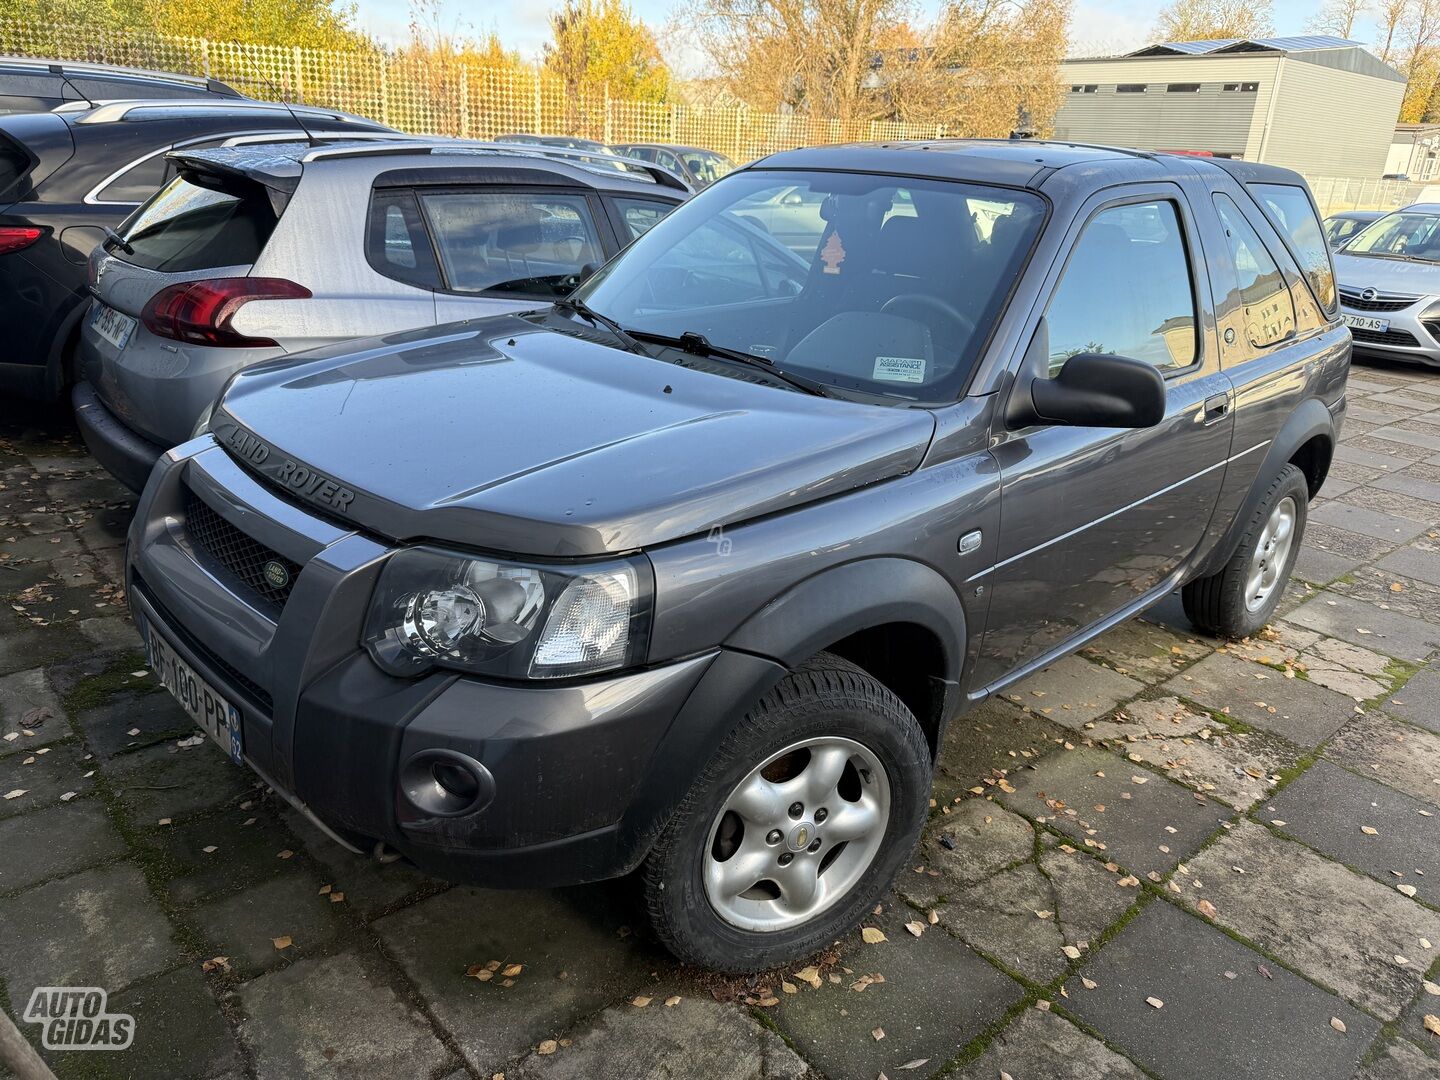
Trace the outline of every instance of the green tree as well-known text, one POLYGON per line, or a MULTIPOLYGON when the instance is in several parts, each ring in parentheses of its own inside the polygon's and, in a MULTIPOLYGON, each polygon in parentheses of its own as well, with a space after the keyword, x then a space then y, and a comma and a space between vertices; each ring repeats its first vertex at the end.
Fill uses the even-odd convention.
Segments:
POLYGON ((607 87, 614 97, 629 100, 663 102, 669 94, 670 76, 651 30, 620 0, 566 0, 551 16, 552 40, 544 46, 544 67, 563 80, 570 95, 599 91, 607 87))
POLYGON ((355 26, 355 4, 335 4, 330 0, 242 0, 218 4, 211 0, 143 0, 149 30, 170 35, 204 37, 214 40, 341 50, 363 48, 371 43, 355 26))

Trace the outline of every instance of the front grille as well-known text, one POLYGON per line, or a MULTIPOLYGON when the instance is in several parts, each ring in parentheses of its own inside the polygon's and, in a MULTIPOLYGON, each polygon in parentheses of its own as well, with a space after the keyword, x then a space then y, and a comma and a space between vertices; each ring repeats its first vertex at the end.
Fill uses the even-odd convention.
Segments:
POLYGON ((1351 327, 1351 333, 1355 342, 1363 344, 1415 347, 1419 345, 1418 340, 1408 331, 1394 329, 1383 332, 1351 327))
POLYGON ((301 567, 238 529, 191 492, 187 492, 185 505, 187 534, 193 545, 213 566, 237 581, 274 609, 283 609, 301 567))
POLYGON ((1393 312, 1403 310, 1415 304, 1421 297, 1412 295, 1378 293, 1374 299, 1362 299, 1360 292, 1340 288, 1340 297, 1342 304, 1350 310, 1368 312, 1393 312))

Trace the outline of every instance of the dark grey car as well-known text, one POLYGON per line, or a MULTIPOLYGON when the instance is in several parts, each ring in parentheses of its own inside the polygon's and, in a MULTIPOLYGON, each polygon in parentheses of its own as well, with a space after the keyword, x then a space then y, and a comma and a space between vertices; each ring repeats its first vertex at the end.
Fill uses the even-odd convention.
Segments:
POLYGON ((506 887, 588 882, 643 868, 646 904, 659 936, 682 958, 726 970, 760 970, 821 949, 870 911, 907 859, 927 813, 933 758, 952 718, 1179 589, 1198 628, 1235 637, 1261 629, 1277 605, 1343 420, 1351 338, 1338 317, 1330 256, 1304 180, 1275 167, 1044 143, 944 142, 821 148, 778 154, 728 176, 665 218, 556 307, 355 342, 243 372, 214 409, 210 432, 165 454, 148 482, 129 540, 127 580, 155 669, 207 731, 348 847, 399 852, 429 872, 506 887), (749 211, 790 193, 818 206, 811 234, 778 239, 749 211))

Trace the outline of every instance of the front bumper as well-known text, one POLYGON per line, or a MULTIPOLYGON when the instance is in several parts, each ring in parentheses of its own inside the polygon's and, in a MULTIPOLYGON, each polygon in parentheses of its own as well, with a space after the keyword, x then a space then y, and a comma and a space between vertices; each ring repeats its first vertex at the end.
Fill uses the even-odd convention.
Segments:
POLYGON ((359 631, 388 547, 312 515, 260 485, 206 436, 164 454, 143 495, 130 536, 126 569, 133 607, 193 668, 241 709, 246 761, 268 782, 350 845, 362 849, 382 840, 429 873, 496 886, 535 887, 599 880, 632 870, 707 758, 706 750, 746 695, 758 694, 784 671, 766 660, 718 650, 659 666, 592 680, 557 683, 501 683, 439 671, 412 681, 384 675, 360 648, 359 631), (302 567, 282 605, 264 601, 212 556, 186 525, 192 499, 199 499, 245 535, 302 567), (445 816, 423 812, 401 789, 405 763, 436 751, 455 751, 479 762, 493 779, 493 797, 472 812, 445 816))
POLYGON ((1388 301, 1384 294, 1376 302, 1362 307, 1342 295, 1340 306, 1342 314, 1383 320, 1389 324, 1386 332, 1351 327, 1355 353, 1363 355, 1381 356, 1440 367, 1440 298, 1432 296, 1419 297, 1399 310, 1384 310, 1382 307, 1404 302, 1400 299, 1388 301), (1376 303, 1384 306, 1376 309, 1376 303))
POLYGON ((155 464, 165 448, 146 439, 132 431, 109 410, 89 383, 81 381, 72 388, 71 399, 77 425, 88 450, 109 473, 137 494, 142 491, 155 464))

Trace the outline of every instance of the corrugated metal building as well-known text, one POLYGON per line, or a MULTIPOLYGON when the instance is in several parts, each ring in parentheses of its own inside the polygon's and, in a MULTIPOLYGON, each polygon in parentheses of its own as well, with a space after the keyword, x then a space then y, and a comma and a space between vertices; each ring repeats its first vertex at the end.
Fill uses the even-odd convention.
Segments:
POLYGON ((1355 42, 1335 37, 1304 37, 1173 42, 1152 46, 1124 56, 1065 60, 1060 69, 1066 91, 1055 121, 1055 138, 1160 150, 1187 150, 1272 163, 1323 176, 1377 178, 1383 173, 1405 87, 1405 78, 1355 42))

